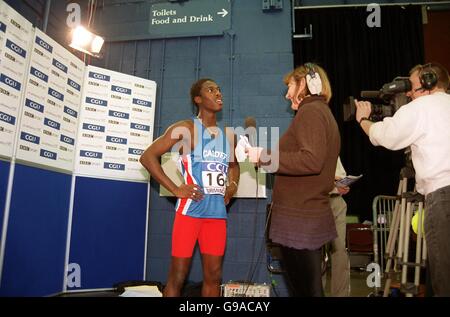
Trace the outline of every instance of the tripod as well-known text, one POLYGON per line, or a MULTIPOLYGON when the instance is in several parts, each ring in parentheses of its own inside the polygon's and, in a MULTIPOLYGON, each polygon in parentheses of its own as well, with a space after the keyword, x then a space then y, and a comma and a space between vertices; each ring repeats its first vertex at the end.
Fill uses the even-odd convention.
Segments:
POLYGON ((386 247, 386 254, 387 260, 385 274, 387 277, 384 290, 383 297, 388 296, 392 280, 396 275, 396 266, 401 266, 401 284, 400 291, 406 294, 407 298, 418 294, 419 290, 420 274, 420 269, 425 267, 426 255, 426 247, 423 232, 422 218, 424 197, 416 192, 407 192, 407 179, 414 177, 414 171, 409 166, 402 169, 397 195, 401 198, 401 203, 397 199, 394 209, 390 233, 386 247), (412 214, 412 207, 418 204, 418 225, 416 247, 415 262, 408 262, 409 252, 410 230, 412 214), (407 274, 410 267, 414 268, 414 282, 408 282, 408 278, 407 274), (394 258, 394 250, 398 238, 397 252, 394 258))

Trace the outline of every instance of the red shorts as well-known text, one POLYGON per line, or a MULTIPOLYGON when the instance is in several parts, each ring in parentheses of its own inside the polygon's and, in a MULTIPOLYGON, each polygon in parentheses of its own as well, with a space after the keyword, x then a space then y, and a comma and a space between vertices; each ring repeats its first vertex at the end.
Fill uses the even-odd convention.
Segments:
POLYGON ((177 213, 174 221, 172 237, 172 256, 185 258, 187 257, 191 257, 197 240, 199 244, 201 254, 205 254, 217 256, 223 256, 224 254, 226 242, 226 219, 198 218, 187 216, 177 213))

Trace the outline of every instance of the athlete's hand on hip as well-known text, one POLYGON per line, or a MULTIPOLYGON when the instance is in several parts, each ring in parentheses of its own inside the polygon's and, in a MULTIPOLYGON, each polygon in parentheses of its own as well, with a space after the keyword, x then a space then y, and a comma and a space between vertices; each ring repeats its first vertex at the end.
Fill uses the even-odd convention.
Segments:
POLYGON ((195 184, 181 184, 175 191, 175 193, 176 197, 181 198, 186 198, 191 199, 195 201, 199 201, 203 199, 203 192, 200 186, 199 186, 195 184))

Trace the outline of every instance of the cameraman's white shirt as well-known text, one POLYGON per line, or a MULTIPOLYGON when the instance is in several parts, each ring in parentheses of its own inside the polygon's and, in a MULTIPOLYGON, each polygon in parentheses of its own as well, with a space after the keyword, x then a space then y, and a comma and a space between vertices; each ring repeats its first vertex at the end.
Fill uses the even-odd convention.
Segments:
POLYGON ((450 95, 442 92, 436 92, 431 95, 423 96, 416 99, 400 108, 392 117, 387 117, 383 121, 374 123, 371 127, 369 133, 370 140, 373 145, 380 145, 392 150, 398 150, 411 146, 412 160, 416 174, 416 187, 418 192, 425 195, 443 187, 450 185, 450 95))

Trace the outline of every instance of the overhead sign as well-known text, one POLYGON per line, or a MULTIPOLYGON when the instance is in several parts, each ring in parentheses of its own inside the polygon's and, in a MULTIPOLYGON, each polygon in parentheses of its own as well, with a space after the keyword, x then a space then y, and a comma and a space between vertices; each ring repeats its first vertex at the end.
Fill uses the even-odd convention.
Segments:
POLYGON ((230 13, 231 9, 230 0, 190 0, 190 1, 178 3, 167 2, 154 4, 151 7, 149 22, 149 38, 189 37, 196 36, 219 35, 223 34, 225 30, 230 29, 231 22, 230 13))

